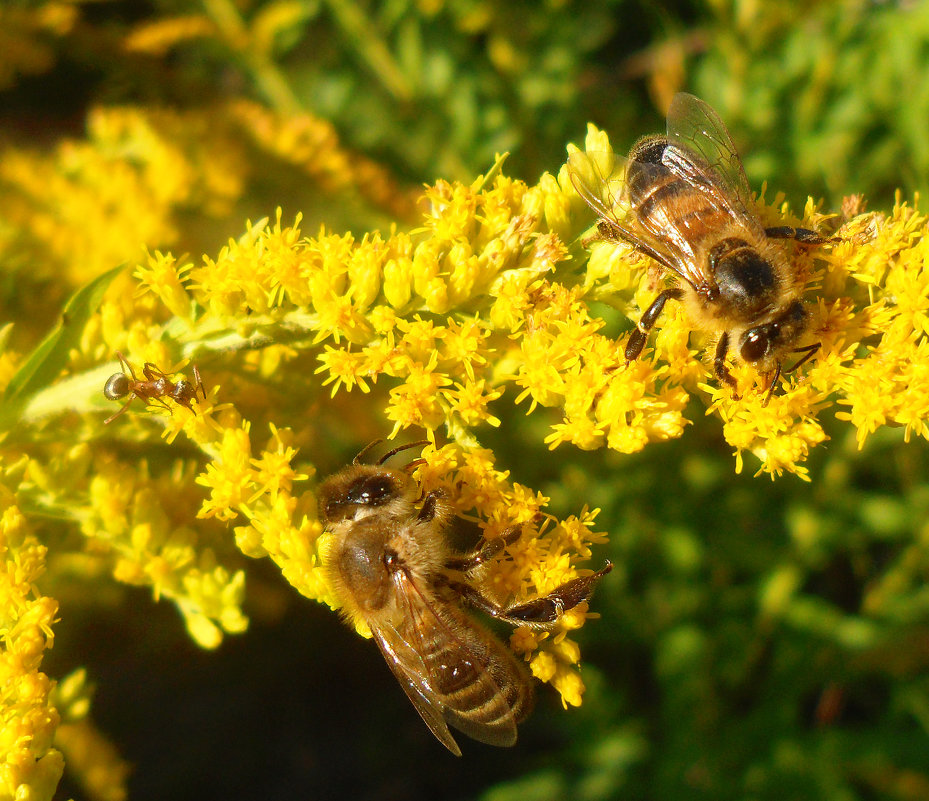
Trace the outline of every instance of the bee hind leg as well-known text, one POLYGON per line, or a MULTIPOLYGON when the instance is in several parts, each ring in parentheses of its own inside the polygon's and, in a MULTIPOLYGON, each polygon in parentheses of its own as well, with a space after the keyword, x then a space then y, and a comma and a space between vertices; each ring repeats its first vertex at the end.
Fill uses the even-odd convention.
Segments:
POLYGON ((450 585, 469 603, 492 617, 502 620, 514 626, 526 626, 539 630, 550 630, 556 625, 564 613, 590 598, 599 579, 612 570, 612 563, 607 562, 605 566, 591 575, 577 578, 565 583, 546 595, 526 602, 510 606, 502 606, 487 598, 472 586, 459 582, 449 581, 450 585))

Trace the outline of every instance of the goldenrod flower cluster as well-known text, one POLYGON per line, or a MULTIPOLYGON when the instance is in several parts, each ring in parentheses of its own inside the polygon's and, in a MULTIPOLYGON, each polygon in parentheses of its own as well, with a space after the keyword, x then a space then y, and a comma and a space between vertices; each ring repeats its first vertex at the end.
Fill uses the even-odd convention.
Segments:
MULTIPOLYGON (((39 592, 37 583, 45 570, 47 549, 36 537, 10 489, 3 482, 0 489, 0 642, 0 798, 22 798, 51 799, 63 771, 63 756, 52 744, 60 717, 48 699, 54 683, 39 670, 44 650, 51 647, 54 637, 52 629, 58 609, 57 601, 39 592)), ((14 466, 4 464, 5 474, 14 466)))
MULTIPOLYGON (((681 309, 670 306, 645 356, 630 365, 623 360, 624 335, 608 336, 596 304, 644 308, 660 286, 639 255, 609 242, 595 243, 587 264, 580 237, 592 220, 563 172, 531 187, 496 173, 469 186, 439 182, 425 193, 430 208, 420 230, 361 236, 323 232, 309 239, 280 218, 251 226, 246 234, 197 266, 156 251, 135 272, 138 287, 163 304, 164 324, 157 324, 157 303, 146 325, 133 305, 134 326, 123 334, 121 324, 100 329, 110 351, 120 348, 157 363, 171 363, 173 356, 197 359, 210 379, 211 397, 195 416, 180 410, 163 422, 169 442, 182 430, 212 459, 196 480, 210 492, 199 515, 235 523, 236 544, 247 557, 270 556, 300 593, 331 602, 321 565, 325 549, 311 488, 294 490, 315 476, 317 465, 295 460, 321 433, 300 411, 326 421, 338 396, 352 413, 386 418, 391 438, 406 432, 444 432, 450 443, 424 449, 423 488, 453 487, 462 514, 477 514, 491 534, 516 521, 527 524, 527 535, 499 568, 500 596, 528 597, 571 577, 575 559, 589 556, 591 514, 534 527, 546 501, 507 481, 478 443, 480 426, 498 426, 501 403, 521 403, 529 415, 548 410, 549 444, 634 452, 654 441, 682 436, 695 396, 721 421, 721 432, 735 450, 737 470, 748 452, 758 458, 761 472, 805 474, 804 459, 825 437, 818 417, 835 403, 865 438, 877 424, 898 423, 925 435, 920 376, 923 218, 901 203, 891 217, 861 214, 841 224, 835 245, 796 254, 799 269, 809 272, 820 354, 785 381, 765 406, 766 378, 736 363, 739 397, 717 384, 701 355, 708 345, 692 334, 681 309), (261 447, 252 444, 253 418, 266 417, 271 435, 261 447), (912 403, 868 374, 881 367, 883 380, 904 385, 912 403), (256 410, 247 419, 233 407, 256 410), (155 347, 174 340, 171 353, 155 347)), ((240 627, 233 574, 212 575, 213 603, 192 592, 179 603, 204 644, 240 627)), ((780 202, 758 206, 761 217, 820 228, 830 222, 810 204, 798 221, 780 202)), ((541 678, 559 673, 544 667, 549 652, 532 663, 541 678)), ((588 149, 609 148, 603 135, 592 129, 588 149)), ((119 322, 118 302, 109 302, 100 314, 119 322)), ((120 575, 146 575, 145 565, 123 565, 120 575)), ((180 598, 172 584, 151 580, 156 590, 180 598)))

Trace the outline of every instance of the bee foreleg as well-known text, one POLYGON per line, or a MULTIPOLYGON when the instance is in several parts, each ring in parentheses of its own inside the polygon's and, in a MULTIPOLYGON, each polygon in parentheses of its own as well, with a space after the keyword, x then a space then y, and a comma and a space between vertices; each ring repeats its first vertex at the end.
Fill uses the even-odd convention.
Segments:
POLYGON ((435 519, 438 513, 439 507, 439 503, 446 498, 446 494, 445 489, 439 489, 433 490, 426 494, 419 512, 417 516, 418 521, 429 522, 435 519))
POLYGON ((726 383, 735 390, 737 387, 737 383, 726 365, 726 357, 729 347, 729 336, 728 332, 723 332, 718 342, 714 359, 714 370, 719 380, 726 383))
POLYGON ((681 288, 674 287, 662 291, 655 299, 641 317, 635 330, 631 333, 625 349, 625 357, 627 362, 631 362, 637 359, 645 345, 649 331, 654 326, 666 303, 670 299, 680 300, 683 295, 681 288))
POLYGON ((793 239, 802 244, 815 245, 821 245, 830 242, 838 241, 834 238, 824 238, 812 230, 803 228, 798 228, 787 226, 765 228, 765 233, 769 238, 782 239, 793 239))
POLYGON ((808 346, 793 349, 793 353, 802 353, 804 354, 796 363, 789 367, 784 367, 778 362, 774 376, 771 381, 768 391, 762 405, 763 407, 767 406, 773 394, 778 379, 782 374, 786 375, 794 371, 811 358, 821 348, 821 343, 815 343, 808 346))
POLYGON ((771 379, 768 389, 762 404, 763 408, 767 406, 773 394, 782 371, 782 365, 778 362, 773 376, 771 379))
POLYGON ((522 533, 522 525, 515 525, 508 528, 499 536, 484 542, 470 553, 452 557, 445 562, 447 568, 466 573, 485 563, 500 553, 503 549, 517 541, 522 533))
POLYGON ((821 348, 821 343, 818 342, 811 345, 799 348, 794 348, 793 353, 802 353, 804 354, 796 363, 789 367, 783 369, 783 373, 788 374, 794 371, 815 355, 815 353, 821 348))

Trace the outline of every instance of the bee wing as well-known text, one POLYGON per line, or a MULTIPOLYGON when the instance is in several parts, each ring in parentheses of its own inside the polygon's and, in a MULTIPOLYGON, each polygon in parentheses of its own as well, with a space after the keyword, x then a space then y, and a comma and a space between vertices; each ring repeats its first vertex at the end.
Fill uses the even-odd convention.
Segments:
POLYGON ((568 160, 568 172, 573 185, 577 192, 602 220, 619 223, 616 211, 623 192, 626 160, 610 152, 586 152, 577 150, 570 153, 568 160))
POLYGON ((405 623, 403 631, 389 623, 372 627, 372 632, 390 668, 433 734, 457 756, 461 753, 448 728, 450 724, 475 740, 499 746, 514 745, 517 735, 516 720, 504 694, 488 670, 488 658, 470 644, 444 619, 406 571, 399 570, 393 576, 405 623), (463 713, 475 708, 476 701, 480 703, 485 722, 474 720, 463 713))
MULTIPOLYGON (((599 230, 602 237, 615 241, 625 241, 654 259, 666 268, 690 282, 695 283, 688 264, 692 261, 692 252, 689 244, 683 238, 679 241, 656 236, 641 227, 633 214, 629 212, 630 206, 627 198, 626 179, 628 160, 612 153, 574 151, 569 155, 568 170, 572 183, 578 193, 600 218, 599 230)), ((636 169, 642 171, 667 169, 661 165, 637 164, 636 169)))
POLYGON ((708 104, 695 96, 687 93, 677 93, 673 99, 667 116, 667 138, 669 145, 662 157, 664 164, 674 172, 712 197, 719 208, 728 212, 734 222, 750 229, 755 236, 764 237, 764 230, 753 211, 750 187, 740 158, 725 124, 708 104))
POLYGON ((461 751, 450 731, 443 714, 444 705, 430 685, 423 660, 411 645, 391 626, 372 627, 372 633, 388 665, 401 686, 428 727, 441 743, 457 756, 461 756, 461 751))

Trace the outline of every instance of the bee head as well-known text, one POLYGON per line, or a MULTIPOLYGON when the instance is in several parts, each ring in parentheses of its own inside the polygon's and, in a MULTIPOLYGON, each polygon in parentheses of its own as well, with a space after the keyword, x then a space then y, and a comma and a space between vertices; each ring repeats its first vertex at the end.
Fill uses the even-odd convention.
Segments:
POLYGON ((759 366, 764 372, 774 368, 786 345, 791 349, 806 329, 810 317, 801 300, 795 300, 786 309, 783 314, 771 321, 748 329, 740 338, 739 354, 743 361, 759 366))
POLYGON ((345 521, 359 520, 377 512, 392 514, 395 508, 412 503, 419 490, 407 474, 375 465, 353 465, 326 480, 321 486, 319 492, 319 509, 321 520, 330 525, 345 521))

